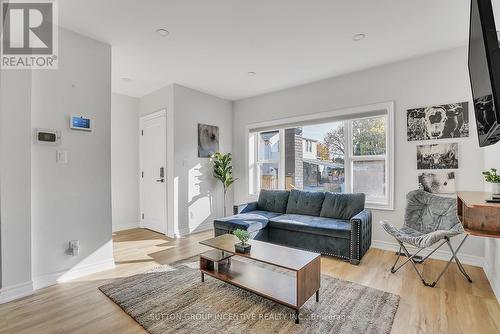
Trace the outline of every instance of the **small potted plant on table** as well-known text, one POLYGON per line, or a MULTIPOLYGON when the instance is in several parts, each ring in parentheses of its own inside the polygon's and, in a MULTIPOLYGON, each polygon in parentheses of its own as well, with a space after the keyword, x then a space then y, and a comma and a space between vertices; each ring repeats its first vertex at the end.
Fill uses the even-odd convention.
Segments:
POLYGON ((488 171, 483 172, 483 175, 485 179, 485 181, 491 183, 492 187, 492 193, 495 195, 500 195, 500 175, 498 174, 497 173, 497 169, 493 168, 492 168, 488 171))
POLYGON ((239 253, 248 254, 250 251, 251 247, 252 246, 246 242, 250 239, 250 234, 247 230, 238 229, 232 232, 240 241, 240 243, 235 244, 235 251, 239 253))

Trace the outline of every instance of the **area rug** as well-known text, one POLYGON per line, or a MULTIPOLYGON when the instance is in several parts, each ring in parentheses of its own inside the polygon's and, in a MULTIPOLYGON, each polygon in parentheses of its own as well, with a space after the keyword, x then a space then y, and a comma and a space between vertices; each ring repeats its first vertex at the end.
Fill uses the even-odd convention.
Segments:
POLYGON ((323 275, 321 279, 320 301, 316 302, 314 296, 301 308, 300 324, 294 324, 295 311, 286 307, 205 275, 205 283, 201 282, 197 260, 192 258, 181 263, 161 266, 148 272, 121 279, 99 287, 101 291, 124 310, 148 332, 153 334, 168 333, 390 333, 399 302, 399 296, 350 282, 323 275))

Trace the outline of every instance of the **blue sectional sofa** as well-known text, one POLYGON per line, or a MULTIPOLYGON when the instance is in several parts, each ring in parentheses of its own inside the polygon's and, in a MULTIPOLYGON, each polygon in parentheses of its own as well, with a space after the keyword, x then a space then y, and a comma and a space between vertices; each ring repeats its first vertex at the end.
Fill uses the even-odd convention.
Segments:
POLYGON ((215 236, 230 233, 237 229, 247 230, 254 239, 316 252, 340 258, 353 264, 358 264, 371 245, 371 226, 372 220, 371 211, 365 208, 365 195, 361 193, 350 193, 310 192, 297 190, 285 191, 261 190, 258 202, 245 203, 234 207, 234 215, 214 220, 215 236))

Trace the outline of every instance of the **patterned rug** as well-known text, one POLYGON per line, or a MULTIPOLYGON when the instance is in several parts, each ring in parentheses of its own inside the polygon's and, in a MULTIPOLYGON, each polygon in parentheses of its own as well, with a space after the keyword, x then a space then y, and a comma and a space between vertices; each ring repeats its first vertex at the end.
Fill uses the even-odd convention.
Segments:
POLYGON ((206 275, 204 284, 200 281, 197 257, 176 264, 160 266, 148 272, 121 279, 98 288, 118 305, 147 331, 152 334, 169 333, 390 333, 399 302, 399 296, 350 282, 323 275, 321 279, 320 302, 316 302, 314 296, 301 308, 300 324, 294 324, 294 310, 215 279, 206 275))

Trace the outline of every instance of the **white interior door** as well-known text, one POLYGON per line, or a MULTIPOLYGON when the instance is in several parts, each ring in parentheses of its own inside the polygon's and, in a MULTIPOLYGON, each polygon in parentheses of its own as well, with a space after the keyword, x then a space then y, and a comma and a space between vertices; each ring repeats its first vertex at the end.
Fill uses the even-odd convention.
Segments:
POLYGON ((141 118, 140 152, 140 161, 141 173, 140 177, 141 193, 141 226, 164 234, 167 232, 166 173, 166 113, 163 111, 152 115, 145 116, 141 118))

